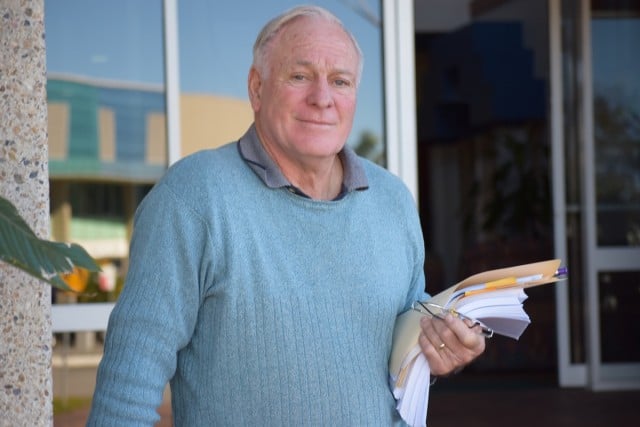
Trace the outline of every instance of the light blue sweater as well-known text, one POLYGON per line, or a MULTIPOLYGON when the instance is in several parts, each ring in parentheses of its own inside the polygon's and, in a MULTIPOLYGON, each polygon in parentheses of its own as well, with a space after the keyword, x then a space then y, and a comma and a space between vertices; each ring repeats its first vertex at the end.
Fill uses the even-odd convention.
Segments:
POLYGON ((148 195, 137 211, 126 284, 111 317, 88 425, 111 426, 153 425, 166 383, 170 380, 175 426, 375 426, 402 425, 388 383, 388 362, 394 320, 415 300, 424 296, 424 242, 414 201, 400 180, 369 161, 361 160, 370 186, 368 190, 350 192, 338 201, 313 201, 281 188, 268 188, 239 155, 237 142, 218 149, 200 152, 176 163, 148 195))

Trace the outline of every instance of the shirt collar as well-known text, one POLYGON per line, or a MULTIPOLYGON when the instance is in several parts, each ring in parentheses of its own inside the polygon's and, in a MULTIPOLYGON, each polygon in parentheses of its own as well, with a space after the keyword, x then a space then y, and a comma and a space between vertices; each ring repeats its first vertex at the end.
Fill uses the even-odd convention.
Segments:
MULTIPOLYGON (((260 178, 269 188, 280 188, 285 187, 291 189, 295 189, 299 194, 305 195, 301 191, 291 184, 283 174, 275 162, 269 155, 260 141, 255 128, 255 124, 253 124, 238 142, 238 149, 241 156, 248 165, 260 178)), ((355 152, 349 147, 346 144, 339 154, 344 170, 344 174, 341 194, 337 197, 340 198, 352 191, 359 191, 368 189, 368 181, 361 160, 355 152)))

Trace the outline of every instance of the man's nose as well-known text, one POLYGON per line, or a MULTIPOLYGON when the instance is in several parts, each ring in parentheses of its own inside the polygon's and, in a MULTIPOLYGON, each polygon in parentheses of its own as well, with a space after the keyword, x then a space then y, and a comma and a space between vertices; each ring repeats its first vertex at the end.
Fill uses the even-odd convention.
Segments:
POLYGON ((308 98, 308 102, 321 108, 325 108, 329 107, 333 105, 333 95, 332 90, 330 85, 328 81, 321 79, 317 79, 313 84, 310 91, 308 98))

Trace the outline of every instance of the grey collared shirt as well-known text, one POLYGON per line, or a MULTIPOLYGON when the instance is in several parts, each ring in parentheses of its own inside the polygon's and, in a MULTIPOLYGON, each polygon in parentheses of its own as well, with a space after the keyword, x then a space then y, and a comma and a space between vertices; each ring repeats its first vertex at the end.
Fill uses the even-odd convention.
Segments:
MULTIPOLYGON (((295 193, 305 197, 310 197, 289 182, 275 162, 269 155, 262 144, 259 139, 253 124, 238 142, 238 148, 240 155, 243 159, 269 188, 286 188, 295 193)), ((344 197, 348 193, 352 191, 360 191, 368 189, 368 181, 364 170, 360 160, 355 152, 349 147, 345 145, 339 154, 343 166, 344 174, 341 192, 334 200, 338 200, 344 197)))

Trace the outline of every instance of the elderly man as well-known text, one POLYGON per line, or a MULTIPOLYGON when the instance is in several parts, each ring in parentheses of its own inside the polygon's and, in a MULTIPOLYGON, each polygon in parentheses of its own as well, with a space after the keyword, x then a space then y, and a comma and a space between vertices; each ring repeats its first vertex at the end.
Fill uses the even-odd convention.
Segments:
MULTIPOLYGON (((357 156, 345 144, 352 125, 363 56, 354 38, 333 15, 318 7, 299 7, 271 20, 258 36, 247 84, 255 122, 240 140, 215 150, 201 151, 175 164, 142 202, 136 217, 129 270, 125 286, 110 320, 103 360, 100 365, 89 425, 153 425, 166 383, 170 381, 174 422, 176 426, 313 425, 349 426, 402 425, 388 383, 388 361, 395 318, 424 295, 424 243, 413 199, 400 180, 376 165, 357 156)), ((484 338, 457 318, 424 321, 420 344, 434 375, 445 374, 470 362, 484 350, 484 338)))

